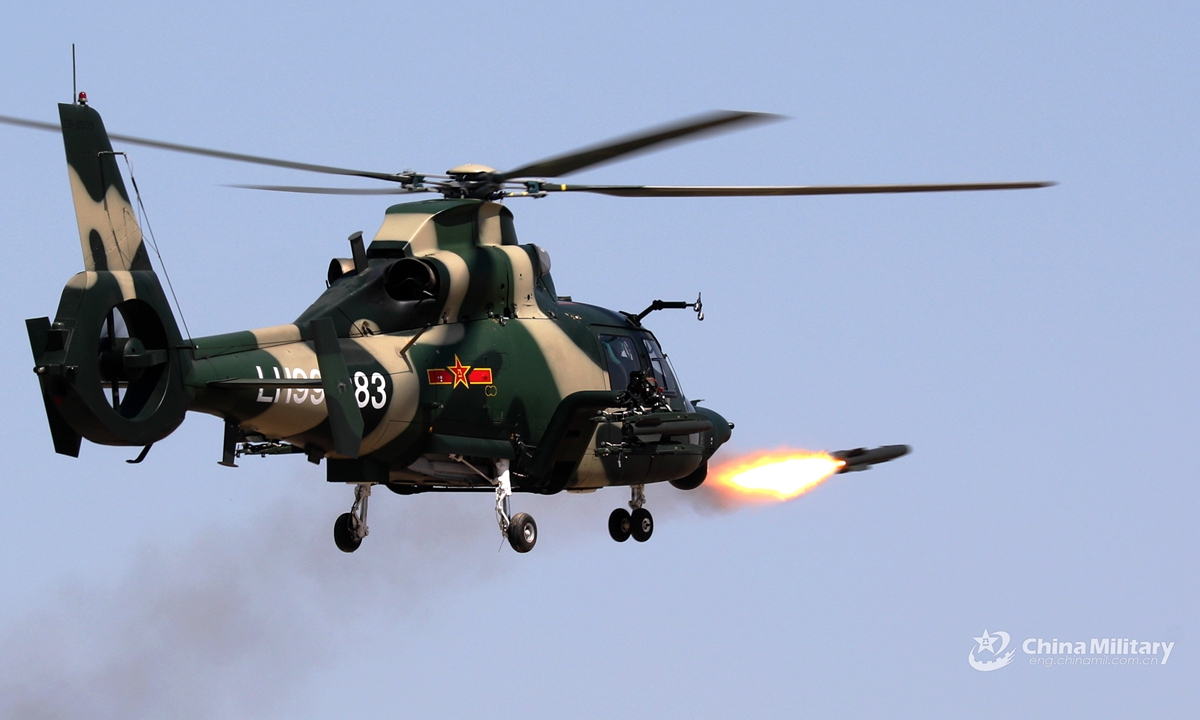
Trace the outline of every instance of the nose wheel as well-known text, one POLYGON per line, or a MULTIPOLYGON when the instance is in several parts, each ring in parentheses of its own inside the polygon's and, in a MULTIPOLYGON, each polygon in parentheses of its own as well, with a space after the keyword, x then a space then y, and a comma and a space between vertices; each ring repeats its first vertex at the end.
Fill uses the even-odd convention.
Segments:
POLYGON ((624 542, 631 536, 632 528, 632 521, 630 512, 622 508, 617 508, 610 514, 608 522, 608 527, 610 535, 615 542, 624 542))
POLYGON ((631 533, 632 537, 638 542, 645 542, 650 538, 653 532, 653 519, 651 513, 644 508, 637 508, 631 515, 632 524, 631 533))
POLYGON ((609 532, 612 539, 618 542, 624 542, 631 537, 638 542, 645 542, 650 538, 653 532, 654 523, 651 513, 644 508, 645 501, 644 486, 640 485, 631 486, 631 499, 629 503, 632 513, 622 508, 615 509, 609 516, 608 525, 609 532))

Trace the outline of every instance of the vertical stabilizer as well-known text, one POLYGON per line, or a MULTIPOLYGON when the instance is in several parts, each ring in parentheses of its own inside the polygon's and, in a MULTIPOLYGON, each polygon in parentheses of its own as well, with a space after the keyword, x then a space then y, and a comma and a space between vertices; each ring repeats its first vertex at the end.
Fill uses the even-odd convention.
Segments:
POLYGON ((141 232, 100 114, 85 104, 60 104, 59 109, 72 193, 79 229, 85 268, 89 271, 152 271, 143 242, 141 232))
POLYGON ((191 367, 190 344, 183 340, 159 279, 151 266, 131 203, 99 113, 83 104, 58 106, 86 271, 75 274, 65 285, 54 322, 44 317, 27 320, 27 328, 55 448, 61 454, 78 456, 82 439, 114 446, 147 446, 169 435, 183 420, 192 397, 184 380, 191 367))

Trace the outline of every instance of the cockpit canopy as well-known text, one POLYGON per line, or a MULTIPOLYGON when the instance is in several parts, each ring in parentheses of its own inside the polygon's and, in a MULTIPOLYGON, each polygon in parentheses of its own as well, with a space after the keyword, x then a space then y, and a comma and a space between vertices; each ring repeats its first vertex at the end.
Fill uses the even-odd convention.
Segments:
POLYGON ((598 335, 609 374, 611 389, 616 392, 624 391, 628 386, 631 372, 645 372, 648 377, 652 377, 670 399, 681 395, 679 385, 669 361, 654 337, 642 330, 631 335, 602 333, 598 335))

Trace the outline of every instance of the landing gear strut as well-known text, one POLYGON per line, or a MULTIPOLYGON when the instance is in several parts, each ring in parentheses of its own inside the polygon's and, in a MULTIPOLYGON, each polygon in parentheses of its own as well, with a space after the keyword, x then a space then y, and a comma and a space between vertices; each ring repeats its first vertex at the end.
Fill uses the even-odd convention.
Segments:
POLYGON ((512 548, 519 553, 526 553, 533 549, 537 539, 537 525, 528 513, 519 513, 514 516, 510 516, 509 500, 512 494, 509 461, 504 459, 495 460, 496 481, 496 514, 498 524, 502 533, 508 540, 512 548))
POLYGON ((645 498, 643 485, 632 485, 631 490, 631 499, 629 503, 632 513, 622 508, 615 509, 609 516, 608 525, 610 535, 616 542, 624 542, 631 536, 638 542, 645 542, 650 538, 653 532, 653 518, 649 511, 644 508, 645 498))
POLYGON ((494 479, 488 476, 459 455, 451 454, 449 459, 462 463, 488 482, 496 486, 496 497, 495 514, 501 533, 509 542, 513 549, 519 553, 526 553, 533 549, 537 539, 537 527, 532 517, 525 512, 510 517, 509 501, 512 494, 510 463, 507 459, 494 459, 494 479))
POLYGON ((371 493, 371 483, 366 483, 355 484, 355 498, 351 511, 340 515, 335 522, 334 529, 334 538, 336 546, 343 552, 351 553, 358 549, 362 541, 369 533, 367 522, 368 499, 371 493))

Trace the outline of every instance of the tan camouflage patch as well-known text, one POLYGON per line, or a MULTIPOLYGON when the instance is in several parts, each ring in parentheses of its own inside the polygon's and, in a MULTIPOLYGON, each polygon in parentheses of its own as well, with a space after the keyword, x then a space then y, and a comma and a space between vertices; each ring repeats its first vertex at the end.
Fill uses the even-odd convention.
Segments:
POLYGON ((259 346, 263 348, 274 345, 297 342, 301 340, 300 328, 294 324, 286 324, 251 330, 249 332, 253 334, 259 346))
POLYGON ((86 271, 75 274, 67 283, 66 287, 74 289, 85 290, 92 288, 96 283, 99 276, 97 272, 93 271, 86 271))
MULTIPOLYGON (((109 273, 120 289, 122 294, 122 300, 128 300, 137 298, 136 290, 132 274, 128 271, 114 271, 109 273)), ((99 278, 99 273, 95 271, 85 271, 75 275, 67 282, 66 287, 74 289, 86 290, 95 286, 99 278)))
POLYGON ((600 459, 596 454, 598 428, 593 430, 592 438, 577 469, 577 480, 570 486, 570 490, 579 490, 594 489, 609 486, 610 482, 600 459))
POLYGON ((550 320, 521 320, 516 321, 528 331, 537 344, 552 374, 560 396, 565 397, 572 393, 583 390, 607 390, 607 380, 605 372, 559 328, 556 323, 550 320))
POLYGON ((420 398, 420 384, 417 373, 409 360, 400 356, 398 352, 407 343, 407 339, 390 336, 356 338, 357 343, 385 368, 392 382, 392 397, 388 399, 386 414, 377 427, 363 438, 360 453, 364 454, 372 452, 387 444, 407 428, 416 417, 420 398))
POLYGON ((388 213, 385 217, 380 229, 374 237, 374 241, 401 241, 409 243, 413 254, 417 256, 435 252, 438 248, 436 229, 432 214, 410 213, 388 213))
POLYGON ((123 300, 127 301, 137 297, 133 277, 129 271, 111 271, 111 274, 121 290, 123 300))
POLYGON ((106 197, 99 202, 93 200, 76 170, 68 164, 68 172, 86 270, 99 270, 90 241, 92 231, 99 233, 105 252, 105 268, 111 271, 129 270, 142 243, 142 234, 132 207, 113 186, 109 186, 106 197))
MULTIPOLYGON (((444 346, 459 343, 465 338, 466 330, 465 323, 452 323, 434 327, 421 334, 415 345, 444 346)), ((411 332, 405 334, 406 342, 417 333, 411 332)))
POLYGON ((478 241, 481 246, 500 246, 502 242, 502 236, 500 218, 502 207, 499 203, 485 202, 480 206, 478 214, 478 241))
POLYGON ((438 260, 446 267, 450 275, 450 283, 448 296, 443 309, 443 316, 446 322, 453 323, 458 322, 463 302, 470 284, 469 269, 464 259, 456 253, 448 251, 435 251, 425 253, 421 256, 438 260))
MULTIPOLYGON (((243 428, 260 433, 269 438, 284 439, 292 438, 322 423, 328 416, 323 390, 308 388, 257 389, 256 400, 267 408, 264 412, 242 423, 243 428)), ((269 379, 302 378, 319 378, 320 374, 316 354, 307 343, 295 342, 290 344, 261 347, 276 361, 274 365, 256 366, 256 371, 262 373, 262 377, 269 379)))
POLYGON ((508 258, 512 271, 513 284, 512 289, 512 303, 515 309, 516 317, 528 319, 547 317, 541 311, 534 298, 534 291, 535 271, 531 260, 528 254, 522 247, 509 245, 498 247, 508 258))
POLYGON ((375 321, 368 319, 359 319, 352 323, 348 335, 351 338, 355 338, 368 337, 381 334, 382 330, 375 321))

